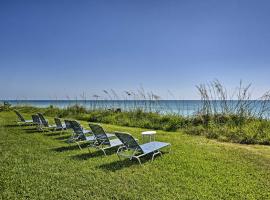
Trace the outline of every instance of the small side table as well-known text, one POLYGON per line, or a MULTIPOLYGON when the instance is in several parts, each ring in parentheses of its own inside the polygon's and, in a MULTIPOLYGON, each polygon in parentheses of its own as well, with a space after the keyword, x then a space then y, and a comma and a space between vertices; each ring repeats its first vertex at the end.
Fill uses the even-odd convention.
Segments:
POLYGON ((148 138, 148 141, 151 142, 151 141, 155 141, 155 139, 156 131, 147 131, 140 133, 142 134, 142 138, 143 142, 145 142, 145 138, 148 138))

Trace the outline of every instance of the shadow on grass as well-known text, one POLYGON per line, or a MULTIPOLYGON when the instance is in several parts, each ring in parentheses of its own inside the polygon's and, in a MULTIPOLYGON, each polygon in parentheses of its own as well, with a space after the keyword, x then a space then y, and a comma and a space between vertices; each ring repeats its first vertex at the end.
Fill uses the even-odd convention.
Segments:
POLYGON ((23 125, 13 124, 6 124, 8 125, 3 125, 4 128, 10 128, 17 127, 21 127, 23 125))
POLYGON ((45 133, 42 131, 38 130, 35 128, 31 129, 24 129, 25 131, 25 133, 45 133))
MULTIPOLYGON (((66 146, 54 148, 52 150, 57 152, 61 152, 73 150, 79 150, 79 148, 77 144, 74 143, 68 146, 66 146)), ((82 144, 80 144, 81 148, 86 148, 88 144, 86 143, 82 144)))
POLYGON ((64 134, 62 133, 58 131, 59 132, 52 132, 44 134, 46 136, 59 136, 64 134))
POLYGON ((102 151, 95 151, 93 152, 92 152, 88 153, 90 152, 85 153, 72 156, 71 157, 72 159, 77 160, 85 160, 96 157, 100 157, 105 156, 102 151))
POLYGON ((10 128, 21 127, 25 128, 26 127, 32 127, 35 125, 25 124, 19 124, 21 125, 17 124, 7 124, 2 126, 5 128, 10 128))
MULTIPOLYGON (((134 165, 140 166, 139 162, 134 158, 131 160, 127 158, 121 158, 121 160, 116 161, 109 163, 103 164, 97 167, 99 168, 106 171, 114 171, 112 172, 134 165)), ((150 154, 145 156, 144 156, 140 158, 141 160, 141 164, 143 165, 145 163, 152 162, 152 154, 150 154)), ((153 163, 155 160, 156 159, 162 159, 162 156, 158 155, 157 155, 154 160, 153 163)), ((167 152, 166 152, 162 155, 167 154, 167 152)))
POLYGON ((138 165, 139 167, 139 163, 134 160, 124 159, 123 160, 119 160, 109 163, 103 164, 97 167, 98 168, 106 171, 110 171, 114 172, 120 170, 124 168, 129 167, 133 165, 138 165))
MULTIPOLYGON (((89 152, 85 153, 72 156, 73 159, 78 160, 86 160, 90 158, 99 157, 106 157, 102 151, 103 150, 97 150, 93 148, 90 148, 90 154, 89 152)), ((106 155, 109 156, 116 153, 116 150, 114 149, 106 149, 108 150, 104 150, 106 151, 106 155)))
POLYGON ((70 138, 72 136, 70 135, 64 135, 60 137, 56 137, 53 139, 60 140, 66 140, 70 138))

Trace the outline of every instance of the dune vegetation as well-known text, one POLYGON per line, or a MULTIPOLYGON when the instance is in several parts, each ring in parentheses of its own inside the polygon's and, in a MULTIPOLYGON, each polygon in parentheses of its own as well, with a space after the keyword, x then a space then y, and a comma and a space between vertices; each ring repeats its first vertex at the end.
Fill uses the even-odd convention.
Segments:
POLYGON ((33 114, 39 112, 43 113, 46 116, 51 117, 70 118, 80 120, 109 124, 122 126, 142 128, 167 131, 172 132, 183 132, 192 135, 200 135, 205 137, 222 141, 246 144, 257 144, 270 145, 270 122, 266 119, 251 117, 243 117, 236 114, 224 114, 202 115, 198 115, 186 117, 173 114, 161 114, 153 112, 145 112, 139 109, 130 111, 126 111, 116 112, 112 110, 99 109, 95 110, 89 110, 84 107, 76 105, 65 108, 59 108, 51 106, 47 108, 40 108, 28 106, 21 106, 12 108, 24 113, 33 114))

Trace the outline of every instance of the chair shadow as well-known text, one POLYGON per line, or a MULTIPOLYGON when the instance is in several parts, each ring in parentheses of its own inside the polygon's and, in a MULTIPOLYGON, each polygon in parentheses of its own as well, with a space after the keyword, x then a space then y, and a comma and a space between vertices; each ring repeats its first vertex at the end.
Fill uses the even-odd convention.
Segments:
MULTIPOLYGON (((120 160, 109 163, 103 164, 97 167, 99 168, 106 171, 110 171, 114 172, 118 170, 120 170, 124 168, 129 167, 133 165, 135 165, 140 166, 139 162, 135 159, 134 158, 131 160, 127 158, 123 158, 120 160)), ((145 156, 141 158, 140 157, 141 161, 142 166, 143 164, 149 162, 153 162, 151 161, 152 157, 152 154, 148 154, 150 155, 145 155, 145 156)), ((159 155, 154 158, 157 159, 161 158, 163 157, 159 155)), ((167 152, 163 152, 163 156, 165 154, 167 154, 167 152)))
POLYGON ((32 127, 35 125, 29 124, 7 124, 2 127, 8 128, 21 127, 25 127, 23 128, 28 127, 32 127))
POLYGON ((48 136, 60 136, 64 134, 58 131, 59 132, 54 131, 56 132, 50 132, 43 135, 48 136))
POLYGON ((43 133, 43 131, 38 130, 35 128, 33 129, 24 129, 25 131, 25 133, 43 133))
MULTIPOLYGON (((131 160, 126 158, 126 159, 119 160, 109 163, 103 164, 96 167, 105 171, 110 171, 114 172, 125 168, 128 167, 130 167, 134 165, 140 166, 140 165, 137 161, 133 159, 131 160)), ((145 161, 142 161, 142 164, 147 161, 143 160, 145 161)))
MULTIPOLYGON (((90 158, 100 157, 104 157, 105 156, 103 152, 101 151, 103 150, 93 149, 95 148, 90 148, 90 154, 89 152, 87 153, 79 154, 71 157, 76 160, 86 160, 90 158)), ((106 156, 109 156, 115 154, 117 150, 117 148, 110 148, 112 149, 107 149, 105 150, 106 154, 106 156)))
POLYGON ((3 126, 5 128, 21 127, 23 125, 13 124, 8 124, 3 126))
MULTIPOLYGON (((67 146, 60 147, 54 148, 52 150, 57 152, 61 152, 75 150, 79 150, 79 149, 78 145, 74 143, 74 144, 67 146)), ((86 148, 88 144, 86 143, 82 144, 80 144, 81 148, 86 148)))
MULTIPOLYGON (((73 159, 78 160, 86 160, 90 158, 99 157, 105 157, 104 152, 103 154, 102 150, 97 150, 93 148, 90 148, 90 154, 89 152, 87 153, 80 154, 72 156, 73 159)), ((106 156, 108 156, 112 155, 116 153, 116 149, 114 148, 109 149, 105 150, 106 154, 106 156)))
POLYGON ((86 160, 92 158, 105 156, 102 151, 95 151, 93 152, 80 154, 72 156, 71 157, 72 159, 77 160, 86 160))
POLYGON ((64 135, 60 137, 56 137, 53 139, 60 140, 66 140, 70 138, 72 136, 70 135, 64 135))

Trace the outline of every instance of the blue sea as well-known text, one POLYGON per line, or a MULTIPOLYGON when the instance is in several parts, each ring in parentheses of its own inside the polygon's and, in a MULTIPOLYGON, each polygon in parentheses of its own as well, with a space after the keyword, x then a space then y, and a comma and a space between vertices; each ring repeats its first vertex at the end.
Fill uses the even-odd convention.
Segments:
POLYGON ((197 111, 201 106, 201 101, 193 100, 161 100, 157 101, 143 100, 8 100, 6 101, 15 106, 19 105, 23 106, 26 105, 40 107, 47 107, 53 105, 53 106, 62 108, 74 105, 78 105, 83 106, 89 109, 95 109, 99 108, 106 109, 115 109, 119 108, 122 110, 128 110, 141 109, 146 111, 150 111, 162 113, 172 113, 184 115, 190 115, 197 111))
MULTIPOLYGON (((127 110, 141 109, 145 111, 149 111, 156 112, 163 114, 176 114, 185 116, 189 116, 195 114, 200 111, 203 107, 203 102, 199 100, 159 100, 155 101, 145 100, 5 100, 15 106, 24 106, 26 105, 40 107, 47 107, 51 106, 58 107, 62 108, 75 105, 80 105, 85 107, 89 109, 95 109, 99 108, 104 109, 115 109, 119 108, 122 110, 127 110)), ((249 101, 249 107, 255 112, 259 112, 265 102, 262 101, 253 100, 249 101)), ((212 109, 216 109, 216 111, 221 111, 221 104, 225 102, 221 101, 212 101, 212 109)), ((237 108, 238 101, 231 100, 227 102, 228 104, 228 108, 232 111, 237 108)), ((264 109, 270 109, 269 101, 264 109)), ((268 110, 264 115, 269 116, 268 110)), ((0 104, 4 102, 3 100, 0 100, 0 104)))

